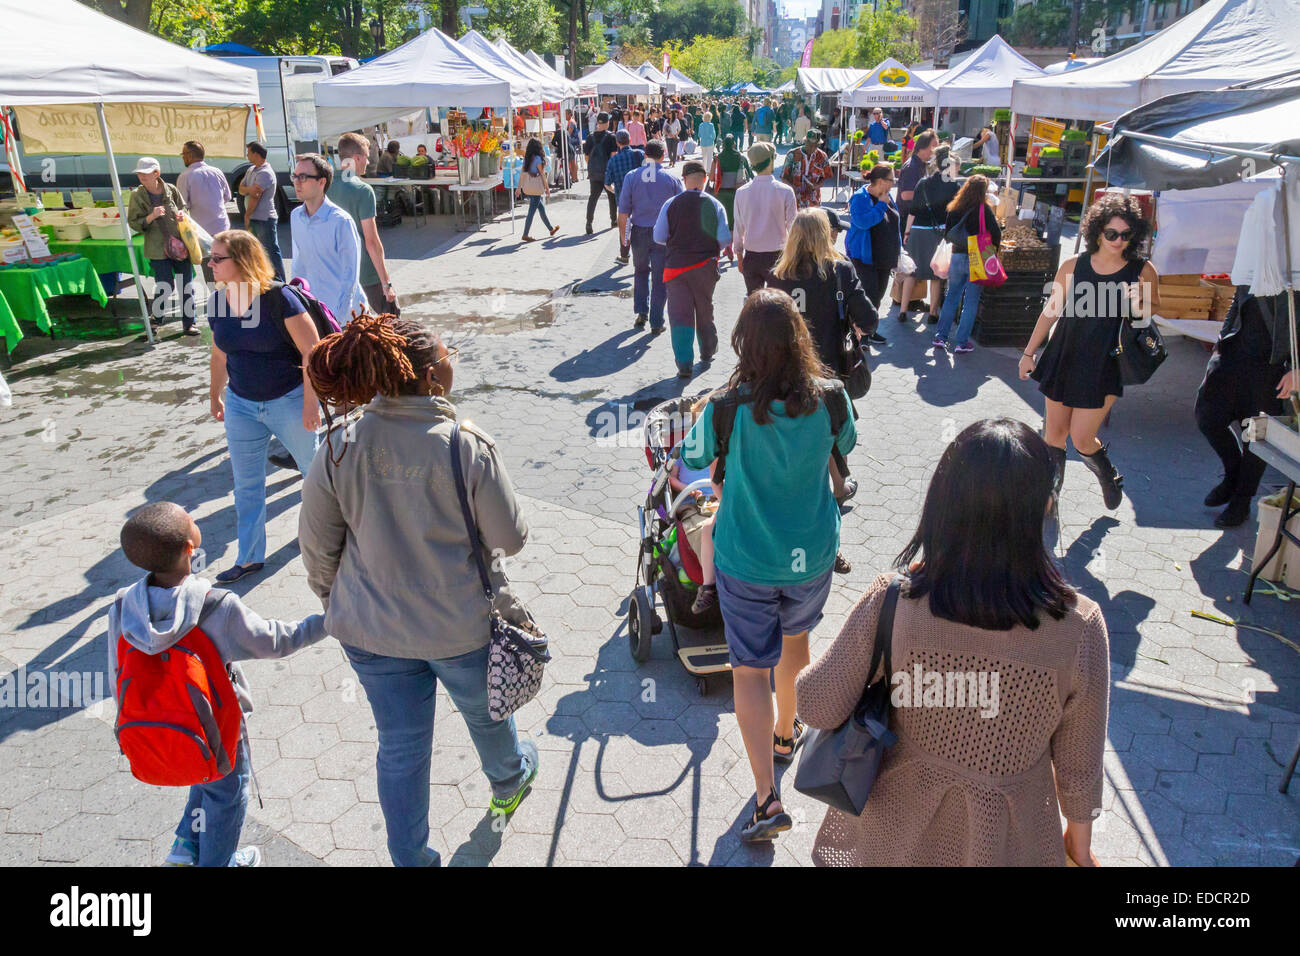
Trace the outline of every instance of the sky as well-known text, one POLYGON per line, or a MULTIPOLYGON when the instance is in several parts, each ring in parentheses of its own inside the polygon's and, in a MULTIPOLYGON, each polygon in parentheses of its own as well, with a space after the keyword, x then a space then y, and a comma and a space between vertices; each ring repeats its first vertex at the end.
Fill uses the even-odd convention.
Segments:
POLYGON ((780 6, 785 16, 795 18, 801 17, 805 18, 819 11, 821 7, 820 0, 781 0, 780 6))

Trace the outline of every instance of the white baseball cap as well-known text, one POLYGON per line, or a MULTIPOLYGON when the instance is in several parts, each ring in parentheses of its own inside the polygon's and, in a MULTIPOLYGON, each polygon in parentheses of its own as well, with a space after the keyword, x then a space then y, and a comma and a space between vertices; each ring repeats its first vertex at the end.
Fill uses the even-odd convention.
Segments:
POLYGON ((135 174, 159 172, 161 167, 159 161, 155 158, 146 156, 139 159, 133 172, 135 174))

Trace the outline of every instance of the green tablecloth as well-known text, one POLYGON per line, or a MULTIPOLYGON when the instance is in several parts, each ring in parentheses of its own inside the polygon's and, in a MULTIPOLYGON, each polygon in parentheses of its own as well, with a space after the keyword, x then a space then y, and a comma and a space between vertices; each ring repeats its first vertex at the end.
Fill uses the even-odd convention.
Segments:
MULTIPOLYGON (((83 257, 41 267, 13 267, 0 270, 0 294, 6 299, 13 316, 22 320, 35 322, 43 331, 50 332, 52 320, 43 300, 60 295, 89 295, 102 306, 107 306, 108 297, 90 260, 83 257)), ((12 350, 15 340, 8 345, 12 350)))
POLYGON ((6 299, 0 293, 0 337, 5 338, 6 352, 11 353, 23 336, 19 325, 10 308, 6 299))
MULTIPOLYGON (((131 264, 125 243, 120 239, 106 240, 86 239, 78 241, 63 241, 48 237, 48 244, 51 254, 55 255, 73 252, 80 254, 89 260, 98 274, 117 273, 132 273, 131 264)), ((152 274, 149 260, 143 256, 143 235, 135 235, 133 239, 137 264, 142 276, 147 276, 152 274)))

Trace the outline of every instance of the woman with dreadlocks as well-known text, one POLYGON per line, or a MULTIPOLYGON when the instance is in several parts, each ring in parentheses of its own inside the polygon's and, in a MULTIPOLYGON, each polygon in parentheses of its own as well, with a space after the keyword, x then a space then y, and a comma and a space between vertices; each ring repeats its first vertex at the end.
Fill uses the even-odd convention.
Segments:
POLYGON ((378 731, 378 791, 395 866, 437 865, 440 855, 429 844, 428 808, 436 689, 440 681, 465 720, 491 789, 493 812, 512 813, 538 772, 537 746, 518 737, 513 718, 493 722, 488 710, 489 609, 470 548, 484 548, 501 615, 517 622, 523 617, 501 570, 501 558, 521 551, 528 531, 493 439, 469 422, 459 422, 450 400, 453 355, 436 335, 404 317, 362 315, 322 340, 308 360, 308 372, 331 425, 304 485, 299 534, 309 585, 325 604, 327 631, 339 640, 367 694, 378 731), (451 454, 458 455, 480 541, 470 542, 453 474, 451 454), (333 415, 361 412, 335 428, 333 415))

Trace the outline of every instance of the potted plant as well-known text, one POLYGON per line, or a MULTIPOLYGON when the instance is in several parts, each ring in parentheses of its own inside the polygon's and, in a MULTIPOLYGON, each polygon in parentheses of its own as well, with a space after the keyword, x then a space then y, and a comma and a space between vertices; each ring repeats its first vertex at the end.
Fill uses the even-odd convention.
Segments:
POLYGON ((479 141, 479 176, 483 178, 494 175, 498 167, 499 149, 502 141, 490 132, 484 132, 479 141))

